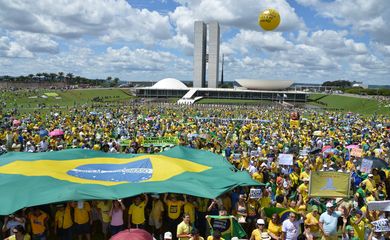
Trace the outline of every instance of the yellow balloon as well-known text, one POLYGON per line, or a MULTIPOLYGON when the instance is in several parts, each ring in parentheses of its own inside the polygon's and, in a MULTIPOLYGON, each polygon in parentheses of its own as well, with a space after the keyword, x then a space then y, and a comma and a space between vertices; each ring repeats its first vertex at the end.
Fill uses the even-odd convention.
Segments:
POLYGON ((268 9, 264 11, 259 15, 258 23, 264 30, 268 31, 271 31, 277 28, 280 23, 280 16, 278 12, 274 9, 268 9))

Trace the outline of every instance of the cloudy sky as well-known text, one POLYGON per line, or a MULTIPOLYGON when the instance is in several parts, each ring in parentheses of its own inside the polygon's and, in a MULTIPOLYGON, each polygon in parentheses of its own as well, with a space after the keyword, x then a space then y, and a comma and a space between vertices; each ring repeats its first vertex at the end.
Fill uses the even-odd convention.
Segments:
POLYGON ((94 78, 118 77, 122 80, 134 81, 149 80, 154 81, 167 77, 188 81, 192 80, 193 24, 194 20, 202 20, 206 22, 217 20, 221 26, 221 51, 225 56, 225 80, 232 81, 238 78, 277 79, 291 79, 297 82, 318 83, 329 80, 344 79, 362 81, 367 84, 390 84, 390 0, 149 0, 36 0, 0 0, 0 75, 18 75, 41 72, 62 72, 94 78), (265 32, 257 25, 258 13, 268 8, 276 8, 281 14, 281 23, 278 29, 272 32, 265 32))

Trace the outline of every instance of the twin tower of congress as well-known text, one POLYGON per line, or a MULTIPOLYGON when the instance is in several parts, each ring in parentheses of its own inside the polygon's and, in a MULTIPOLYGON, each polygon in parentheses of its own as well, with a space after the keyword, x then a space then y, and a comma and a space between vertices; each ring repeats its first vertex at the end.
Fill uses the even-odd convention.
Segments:
POLYGON ((198 88, 218 88, 219 72, 219 59, 220 37, 220 28, 218 22, 211 22, 208 24, 206 24, 202 21, 196 21, 194 25, 194 60, 193 83, 193 87, 198 88), (208 63, 207 76, 207 87, 206 84, 206 63, 208 63), (207 46, 207 28, 208 30, 208 49, 207 46))

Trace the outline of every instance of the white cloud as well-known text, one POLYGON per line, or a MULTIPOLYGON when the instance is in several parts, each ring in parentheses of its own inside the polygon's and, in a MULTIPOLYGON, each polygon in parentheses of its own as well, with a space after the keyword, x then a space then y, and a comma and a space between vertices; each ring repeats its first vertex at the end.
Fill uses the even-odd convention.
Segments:
POLYGON ((25 48, 32 52, 45 52, 54 54, 59 52, 59 46, 57 42, 51 39, 48 35, 16 31, 17 32, 12 32, 10 35, 21 45, 25 46, 25 48))
POLYGON ((100 36, 106 41, 110 42, 118 39, 122 39, 128 41, 143 41, 147 44, 152 44, 158 40, 170 38, 170 26, 168 16, 163 16, 156 12, 145 9, 139 9, 133 8, 124 0, 116 0, 96 1, 92 0, 76 1, 59 0, 57 1, 46 0, 36 1, 12 1, 0 0, 0 27, 10 30, 22 31, 36 33, 50 34, 67 38, 79 38, 85 36, 100 36))
POLYGON ((4 37, 0 37, 0 57, 19 58, 29 58, 33 57, 33 53, 28 50, 23 46, 16 42, 12 41, 7 37, 3 36, 4 37))
POLYGON ((387 24, 390 20, 390 1, 386 0, 337 0, 329 2, 325 2, 317 0, 297 0, 297 2, 305 6, 313 7, 320 15, 332 19, 334 23, 340 26, 351 26, 354 31, 361 34, 368 33, 372 34, 373 38, 379 41, 390 43, 389 34, 390 36, 390 29, 387 24))

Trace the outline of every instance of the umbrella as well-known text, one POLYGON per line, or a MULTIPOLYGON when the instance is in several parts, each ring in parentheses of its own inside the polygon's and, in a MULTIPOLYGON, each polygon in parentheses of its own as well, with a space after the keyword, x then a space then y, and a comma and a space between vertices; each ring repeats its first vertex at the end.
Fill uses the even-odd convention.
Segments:
POLYGON ((354 144, 346 146, 347 149, 359 149, 360 148, 359 145, 352 145, 354 144))
POLYGON ((48 135, 48 131, 44 129, 41 129, 39 132, 39 136, 44 137, 42 136, 47 136, 48 135))
POLYGON ((22 123, 21 122, 20 120, 15 120, 17 119, 13 120, 13 124, 14 126, 18 126, 22 123))
POLYGON ((322 131, 314 131, 313 134, 313 136, 322 136, 323 132, 322 134, 322 131))
POLYGON ((63 131, 59 129, 56 129, 52 131, 49 133, 49 136, 53 137, 54 136, 60 136, 64 134, 64 132, 63 131))
POLYGON ((369 158, 365 158, 365 159, 373 161, 372 168, 384 169, 389 167, 389 164, 385 161, 382 159, 374 157, 367 157, 369 158))
POLYGON ((145 230, 139 229, 131 229, 129 230, 125 230, 118 233, 111 237, 110 240, 153 240, 153 238, 150 233, 146 232, 145 230))
POLYGON ((322 152, 326 152, 325 151, 332 148, 332 146, 328 145, 327 145, 322 148, 322 152))

